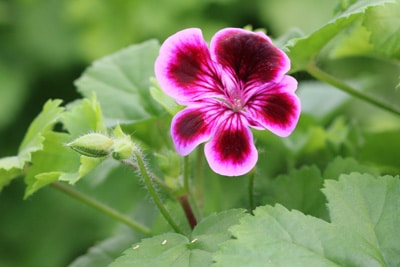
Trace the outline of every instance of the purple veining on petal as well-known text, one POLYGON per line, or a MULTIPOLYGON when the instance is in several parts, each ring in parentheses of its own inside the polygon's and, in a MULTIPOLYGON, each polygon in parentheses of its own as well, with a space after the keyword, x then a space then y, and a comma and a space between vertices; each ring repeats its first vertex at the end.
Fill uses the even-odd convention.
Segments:
POLYGON ((221 95, 222 86, 214 65, 211 60, 208 48, 199 29, 187 29, 173 35, 165 41, 160 50, 160 54, 155 63, 155 73, 158 81, 165 92, 176 99, 179 103, 186 104, 205 97, 213 97, 221 95))
POLYGON ((248 129, 243 117, 240 113, 232 113, 231 116, 226 119, 223 124, 219 125, 216 134, 210 142, 206 144, 205 149, 206 157, 211 168, 217 173, 228 176, 235 176, 242 175, 250 171, 255 165, 257 161, 258 154, 253 142, 251 131, 248 129))
POLYGON ((244 86, 260 85, 264 83, 279 81, 290 68, 290 61, 284 53, 273 45, 269 38, 264 33, 256 33, 240 29, 227 28, 220 31, 213 37, 211 44, 211 49, 212 57, 228 71, 233 73, 239 82, 243 83, 244 86))
POLYGON ((205 114, 201 110, 195 109, 190 109, 188 108, 181 111, 175 115, 171 124, 171 135, 178 153, 182 155, 187 155, 199 144, 206 141, 210 138, 211 133, 211 129, 204 119, 205 114))
POLYGON ((279 136, 284 137, 289 135, 294 129, 300 116, 300 99, 293 93, 297 86, 297 81, 293 78, 289 76, 285 76, 281 83, 273 84, 268 88, 255 94, 247 103, 250 126, 259 129, 267 129, 279 136))

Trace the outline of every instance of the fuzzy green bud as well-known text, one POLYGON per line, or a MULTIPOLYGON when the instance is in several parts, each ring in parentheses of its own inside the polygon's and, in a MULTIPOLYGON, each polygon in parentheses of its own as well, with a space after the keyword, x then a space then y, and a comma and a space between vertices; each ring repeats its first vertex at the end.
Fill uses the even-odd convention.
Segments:
POLYGON ((113 151, 112 155, 117 160, 130 158, 132 154, 134 146, 130 136, 123 133, 123 132, 119 125, 114 129, 114 145, 112 149, 113 151))
POLYGON ((78 138, 74 140, 66 145, 77 152, 83 155, 90 157, 103 157, 109 155, 114 144, 114 142, 112 139, 105 135, 97 133, 89 133, 78 138))

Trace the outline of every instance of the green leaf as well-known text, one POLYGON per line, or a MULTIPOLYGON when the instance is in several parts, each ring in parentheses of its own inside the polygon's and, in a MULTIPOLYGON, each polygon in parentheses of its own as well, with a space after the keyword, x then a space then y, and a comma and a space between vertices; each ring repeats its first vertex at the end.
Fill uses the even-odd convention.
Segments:
POLYGON ((152 40, 139 44, 133 45, 114 54, 101 59, 93 63, 76 82, 78 89, 84 96, 89 97, 95 92, 103 110, 107 125, 126 124, 137 122, 160 116, 163 112, 160 106, 155 103, 150 94, 150 78, 154 76, 154 62, 158 54, 159 46, 157 41, 152 40))
POLYGON ((394 55, 396 58, 400 59, 400 1, 396 1, 395 3, 389 3, 372 9, 368 9, 366 12, 365 18, 363 23, 367 29, 371 32, 370 41, 375 47, 375 49, 384 54, 388 56, 394 55))
POLYGON ((231 236, 227 229, 238 222, 244 215, 244 210, 229 210, 220 213, 211 215, 198 224, 191 235, 190 239, 182 235, 174 233, 168 233, 156 236, 142 241, 126 251, 124 255, 112 263, 109 267, 138 266, 205 266, 209 266, 212 262, 212 254, 217 250, 220 243, 231 238, 231 236))
POLYGON ((27 132, 19 148, 19 152, 17 156, 7 157, 0 160, 0 190, 12 180, 22 174, 26 163, 31 162, 31 155, 35 152, 43 149, 43 143, 45 139, 45 135, 52 130, 53 127, 60 117, 64 109, 58 106, 63 102, 60 100, 50 100, 45 103, 42 111, 33 121, 29 127, 27 132))
POLYGON ((166 109, 171 115, 175 115, 178 111, 182 109, 182 107, 176 103, 176 101, 171 97, 164 93, 160 87, 155 79, 151 79, 154 86, 150 87, 150 91, 151 95, 154 99, 156 101, 166 109))
POLYGON ((63 115, 62 119, 64 126, 68 131, 71 135, 72 139, 77 137, 91 132, 104 133, 106 132, 104 121, 100 104, 97 100, 95 94, 92 94, 90 99, 86 98, 82 100, 73 103, 67 106, 67 111, 63 115))
POLYGON ((20 165, 21 165, 18 156, 13 156, 11 157, 7 157, 0 159, 0 190, 7 185, 15 178, 23 174, 23 171, 20 165))
POLYGON ((32 154, 32 165, 27 170, 25 180, 27 186, 24 197, 26 198, 41 188, 61 178, 67 179, 71 179, 69 173, 79 169, 79 155, 71 149, 62 145, 69 141, 69 135, 64 133, 59 133, 51 132, 46 134, 43 144, 43 149, 32 154))
POLYGON ((214 258, 215 262, 214 266, 334 266, 398 266, 400 262, 400 242, 400 215, 399 211, 400 203, 400 181, 398 177, 385 176, 376 178, 367 174, 353 173, 349 175, 342 175, 338 181, 332 180, 326 180, 324 192, 329 200, 328 207, 331 211, 332 219, 331 223, 303 214, 295 210, 290 211, 280 205, 256 208, 254 216, 248 215, 241 219, 240 224, 232 226, 230 230, 235 238, 222 243, 214 258))
POLYGON ((400 150, 400 143, 398 142, 398 138, 400 134, 400 130, 387 130, 389 131, 370 133, 366 134, 365 137, 364 143, 360 150, 360 161, 375 167, 379 169, 381 172, 388 173, 393 173, 397 174, 400 170, 400 162, 398 157, 396 156, 400 150))
POLYGON ((317 81, 304 81, 299 84, 298 92, 297 94, 300 98, 302 107, 302 114, 306 113, 311 115, 317 118, 321 119, 325 118, 330 115, 337 110, 349 99, 349 95, 345 93, 338 90, 332 86, 328 84, 317 81))
POLYGON ((26 174, 25 181, 27 185, 24 198, 28 197, 43 187, 57 180, 69 182, 70 184, 74 184, 100 164, 103 160, 103 158, 90 158, 85 156, 81 156, 73 150, 64 145, 70 140, 70 135, 63 133, 50 132, 44 137, 46 138, 43 144, 43 149, 32 154, 32 165, 27 169, 26 174))
POLYGON ((337 36, 355 21, 363 18, 363 13, 367 10, 383 4, 392 2, 395 0, 360 0, 349 8, 344 12, 316 31, 305 37, 294 40, 294 42, 288 45, 288 55, 292 63, 292 67, 291 71, 293 72, 307 69, 309 64, 314 60, 321 51, 333 38, 337 36))
POLYGON ((113 236, 90 248, 88 252, 84 255, 79 257, 71 263, 68 267, 95 267, 106 266, 112 262, 125 248, 131 244, 133 239, 132 235, 125 233, 115 236, 113 236))
POLYGON ((371 255, 383 262, 383 266, 399 266, 400 262, 400 193, 400 177, 384 176, 377 179, 369 174, 358 174, 354 173, 350 175, 342 175, 338 182, 330 180, 326 181, 324 192, 328 199, 328 207, 330 211, 332 222, 350 231, 356 233, 364 239, 364 243, 371 248, 371 255))
POLYGON ((364 165, 358 162, 353 158, 347 158, 337 157, 332 161, 328 164, 323 173, 323 177, 326 179, 332 179, 337 180, 341 174, 349 174, 353 172, 368 173, 376 175, 378 175, 378 172, 373 167, 366 165, 364 165))
POLYGON ((313 166, 311 167, 304 167, 298 170, 294 170, 286 175, 281 175, 274 179, 268 186, 269 189, 264 198, 262 203, 274 204, 279 203, 289 209, 296 209, 304 213, 319 217, 325 216, 326 210, 324 197, 320 190, 323 185, 323 179, 320 171, 317 167, 313 166))
POLYGON ((54 125, 60 117, 64 109, 59 105, 63 102, 60 100, 48 100, 45 104, 42 111, 35 119, 31 124, 19 148, 19 158, 24 160, 25 162, 30 160, 30 153, 41 150, 43 148, 44 134, 51 131, 54 125))

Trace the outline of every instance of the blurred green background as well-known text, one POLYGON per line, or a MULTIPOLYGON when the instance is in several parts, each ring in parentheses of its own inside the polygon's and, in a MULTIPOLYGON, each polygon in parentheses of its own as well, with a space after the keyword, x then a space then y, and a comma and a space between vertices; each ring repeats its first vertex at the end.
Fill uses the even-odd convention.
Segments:
MULTIPOLYGON (((45 101, 50 98, 61 98, 66 103, 80 97, 72 84, 92 61, 132 44, 155 38, 161 41, 175 32, 188 27, 197 27, 201 28, 207 41, 218 30, 224 27, 243 27, 250 24, 255 28, 265 28, 271 37, 276 38, 295 26, 305 33, 311 32, 331 19, 337 0, 252 0, 248 1, 230 0, 134 0, 130 1, 116 0, 112 1, 98 0, 0 0, 0 157, 16 154, 20 142, 30 122, 40 111, 45 101)), ((110 220, 48 187, 27 200, 22 200, 24 187, 22 178, 14 181, 0 193, 0 267, 48 267, 66 266, 80 255, 85 253, 89 247, 109 236, 117 228, 110 220)), ((114 203, 122 189, 106 183, 101 185, 98 194, 114 203)), ((81 190, 91 190, 83 184, 81 190)), ((120 210, 127 211, 122 203, 120 210)))

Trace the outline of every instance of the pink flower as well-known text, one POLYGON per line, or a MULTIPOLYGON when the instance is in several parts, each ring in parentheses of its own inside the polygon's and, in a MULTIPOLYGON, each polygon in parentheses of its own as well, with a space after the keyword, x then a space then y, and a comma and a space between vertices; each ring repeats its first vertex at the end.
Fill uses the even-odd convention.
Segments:
POLYGON ((190 28, 179 32, 169 37, 160 48, 160 53, 155 64, 155 71, 156 77, 162 89, 169 95, 186 108, 176 114, 172 120, 171 133, 174 144, 178 153, 182 155, 188 155, 199 143, 207 142, 205 146, 205 155, 211 169, 220 175, 233 176, 242 175, 250 171, 255 165, 258 159, 258 154, 253 141, 252 133, 249 127, 259 130, 267 129, 279 136, 286 137, 295 129, 300 113, 300 101, 294 93, 297 87, 297 81, 293 78, 284 74, 290 69, 290 61, 284 53, 272 44, 271 40, 264 33, 257 33, 235 28, 222 29, 213 36, 209 49, 200 29, 190 28))

